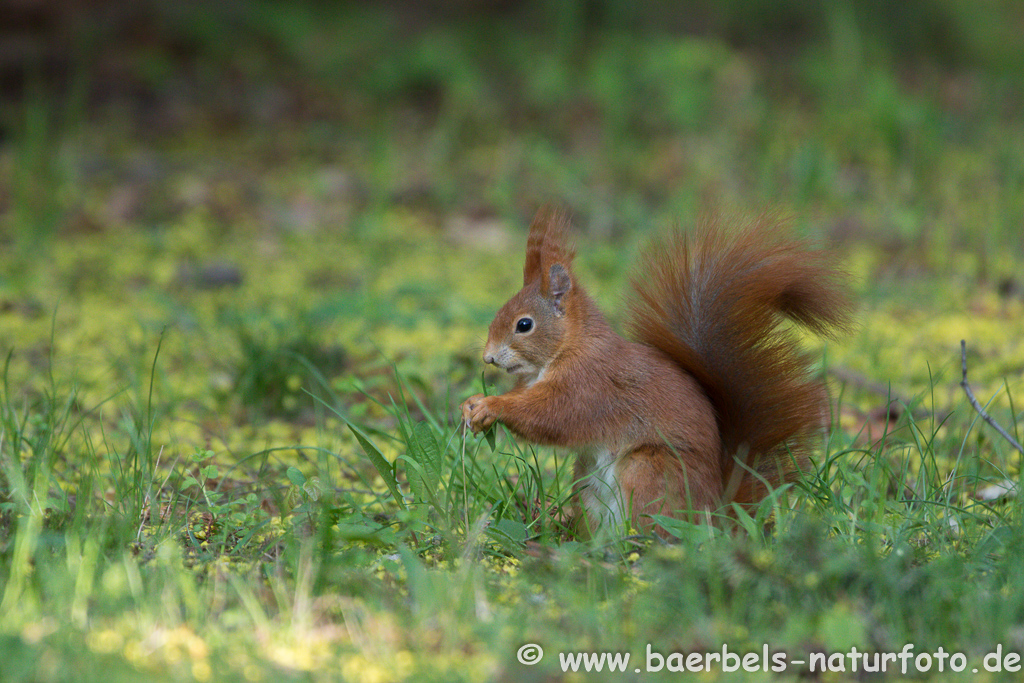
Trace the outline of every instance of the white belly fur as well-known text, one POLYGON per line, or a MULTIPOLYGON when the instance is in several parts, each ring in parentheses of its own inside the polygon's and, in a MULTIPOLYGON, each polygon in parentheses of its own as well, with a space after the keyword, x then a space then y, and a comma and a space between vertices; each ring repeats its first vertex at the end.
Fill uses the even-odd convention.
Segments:
POLYGON ((624 507, 622 502, 621 491, 617 476, 615 454, 608 448, 601 446, 589 449, 584 453, 580 453, 578 457, 585 459, 590 466, 582 484, 581 498, 585 509, 593 522, 601 526, 609 525, 618 526, 624 519, 624 507))

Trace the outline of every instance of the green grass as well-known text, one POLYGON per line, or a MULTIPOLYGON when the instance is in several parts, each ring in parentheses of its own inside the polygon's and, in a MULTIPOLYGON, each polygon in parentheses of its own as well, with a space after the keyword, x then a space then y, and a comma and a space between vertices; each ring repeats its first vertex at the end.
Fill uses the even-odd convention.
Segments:
MULTIPOLYGON (((656 28, 663 15, 603 2, 592 15, 538 3, 506 21, 485 13, 409 29, 383 10, 330 10, 265 3, 241 18, 237 51, 214 13, 197 23, 168 9, 164 19, 195 55, 157 46, 123 66, 142 88, 192 68, 193 107, 175 124, 172 105, 157 103, 152 131, 115 106, 95 109, 38 93, 0 115, 12 135, 0 155, 0 602, 0 677, 5 681, 225 680, 422 681, 624 680, 622 675, 562 672, 558 652, 630 652, 627 679, 679 680, 680 672, 643 673, 648 646, 674 668, 682 654, 769 651, 796 659, 818 652, 963 652, 966 672, 921 672, 920 678, 985 680, 985 654, 1024 652, 1022 500, 1001 490, 1020 485, 1020 456, 973 413, 960 390, 959 340, 968 340, 971 386, 996 419, 1021 440, 1023 145, 1015 35, 993 44, 1019 16, 1008 3, 972 13, 949 1, 899 45, 905 15, 882 31, 853 4, 759 3, 750 15, 731 2, 699 37, 656 28), (842 342, 812 348, 832 378, 834 425, 805 480, 779 493, 752 516, 714 528, 675 524, 678 543, 613 532, 582 543, 565 529, 572 455, 518 442, 499 430, 494 441, 463 434, 455 409, 468 394, 505 388, 478 360, 491 315, 518 286, 526 223, 540 202, 563 201, 575 212, 580 274, 614 323, 633 257, 660 231, 709 210, 742 215, 774 206, 793 216, 793 230, 836 249, 857 281, 860 329, 842 342), (771 51, 792 25, 810 26, 787 55, 771 51), (515 659, 524 644, 540 643, 546 656, 532 667, 515 659), (277 117, 260 114, 280 96, 293 104, 277 117), (928 59, 943 34, 953 43, 942 59, 928 59), (902 407, 885 420, 890 392, 902 407)), ((706 679, 764 680, 764 672, 723 672, 720 661, 706 679)))
POLYGON ((3 401, 4 573, 5 680, 197 679, 372 680, 483 680, 559 676, 557 652, 598 650, 633 654, 718 651, 760 652, 763 643, 795 660, 816 651, 900 651, 907 642, 920 652, 963 652, 975 667, 995 644, 1020 651, 1012 635, 1024 605, 1020 590, 1020 503, 1013 497, 986 504, 970 495, 989 479, 1000 480, 1015 459, 998 443, 972 449, 986 434, 925 420, 900 419, 882 449, 837 434, 803 487, 769 502, 772 527, 722 534, 700 527, 681 528, 682 545, 607 536, 585 544, 566 540, 559 520, 569 474, 549 457, 500 437, 494 454, 483 439, 466 438, 447 416, 400 394, 387 410, 396 427, 386 434, 349 422, 364 461, 347 449, 306 448, 313 456, 286 467, 269 449, 232 464, 204 449, 168 464, 149 437, 159 431, 147 404, 128 409, 140 421, 122 425, 127 441, 114 434, 77 458, 69 445, 95 428, 95 416, 77 409, 74 395, 45 394, 32 406, 18 405, 7 385, 3 401), (514 660, 520 645, 541 643, 549 656, 530 669, 514 660))
MULTIPOLYGON (((851 384, 837 394, 837 430, 820 452, 818 471, 762 509, 759 522, 725 534, 679 525, 680 545, 608 536, 583 544, 569 539, 562 525, 571 476, 567 454, 533 449, 499 435, 493 450, 484 438, 465 438, 453 409, 480 381, 471 339, 481 337, 487 311, 452 313, 464 297, 387 280, 353 295, 344 255, 376 249, 362 240, 335 243, 336 286, 361 302, 313 302, 291 268, 317 268, 320 240, 291 244, 289 262, 268 269, 245 234, 217 244, 254 276, 228 292, 175 286, 173 263, 184 255, 191 228, 180 229, 177 253, 146 249, 151 237, 125 234, 119 254, 134 266, 106 269, 112 285, 166 272, 168 288, 145 284, 129 308, 111 307, 124 293, 118 285, 74 294, 70 289, 104 235, 53 242, 51 279, 64 300, 51 318, 13 304, 4 322, 20 339, 5 368, 2 399, 4 638, 6 680, 137 679, 491 680, 560 677, 557 652, 609 650, 645 657, 647 643, 659 654, 710 650, 759 651, 763 643, 794 658, 813 651, 898 651, 909 641, 920 651, 963 651, 974 667, 996 643, 1011 649, 1022 606, 1015 568, 1021 560, 1019 500, 1009 495, 987 503, 974 497, 985 485, 1019 479, 1018 457, 972 414, 956 388, 958 358, 933 361, 947 376, 928 375, 930 336, 889 297, 865 305, 866 330, 827 352, 832 365, 863 359, 870 377, 893 378, 915 401, 888 430, 862 415, 883 402, 851 384), (924 356, 925 376, 915 376, 913 354, 887 376, 883 346, 903 339, 924 356), (380 308, 405 296, 448 325, 421 330, 417 316, 380 308), (341 373, 316 352, 330 342, 354 350, 341 373), (531 669, 514 660, 520 645, 541 643, 548 655, 531 669), (224 307, 241 307, 264 332, 240 334, 239 319, 224 307), (378 312, 371 326, 347 327, 352 308, 378 312), (274 383, 290 386, 291 410, 269 410, 278 396, 274 383), (300 306, 323 326, 282 326, 281 319, 304 320, 300 306), (267 381, 254 384, 238 368, 249 368, 267 381), (894 339, 877 342, 884 328, 894 339)), ((1015 340, 992 337, 984 355, 971 345, 972 382, 984 402, 998 390, 992 413, 1016 431, 1003 372, 1015 340)), ((403 250, 398 232, 377 237, 395 244, 391 264, 411 284, 435 268, 420 250, 403 250)), ((463 266, 497 278, 494 287, 512 291, 516 274, 468 249, 463 266)), ((966 331, 948 294, 927 304, 938 330, 966 331)), ((618 267, 597 257, 580 256, 592 276, 618 267)))

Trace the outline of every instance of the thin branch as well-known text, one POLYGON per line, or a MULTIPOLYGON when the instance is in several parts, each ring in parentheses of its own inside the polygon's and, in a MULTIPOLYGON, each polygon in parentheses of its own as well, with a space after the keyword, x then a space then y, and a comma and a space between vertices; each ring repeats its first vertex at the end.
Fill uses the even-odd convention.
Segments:
POLYGON ((966 345, 965 340, 961 340, 962 374, 962 380, 960 384, 964 390, 971 404, 981 417, 1020 452, 1024 455, 1024 448, 1002 427, 987 413, 976 398, 967 380, 967 368, 966 345))

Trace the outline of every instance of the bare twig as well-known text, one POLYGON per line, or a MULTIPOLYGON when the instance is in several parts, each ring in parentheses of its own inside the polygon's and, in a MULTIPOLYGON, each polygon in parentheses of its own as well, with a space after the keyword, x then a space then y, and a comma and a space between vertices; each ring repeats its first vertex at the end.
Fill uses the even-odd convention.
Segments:
POLYGON ((1020 452, 1024 455, 1024 448, 1002 427, 987 413, 976 398, 967 380, 967 368, 966 345, 965 340, 961 340, 962 378, 960 385, 964 390, 971 404, 981 417, 1020 452))

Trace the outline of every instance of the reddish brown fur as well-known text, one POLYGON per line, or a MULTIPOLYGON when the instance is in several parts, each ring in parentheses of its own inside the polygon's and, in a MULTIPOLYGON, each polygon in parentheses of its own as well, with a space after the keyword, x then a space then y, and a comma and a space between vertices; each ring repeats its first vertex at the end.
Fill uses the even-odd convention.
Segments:
POLYGON ((524 267, 524 286, 543 278, 542 292, 546 294, 546 278, 552 264, 559 263, 569 266, 574 258, 575 250, 567 241, 569 222, 566 216, 551 207, 542 207, 532 223, 528 237, 524 267))
POLYGON ((752 505, 765 495, 764 487, 747 471, 734 474, 735 455, 775 486, 794 475, 805 456, 809 438, 819 432, 826 410, 824 386, 809 376, 809 362, 791 330, 779 327, 783 316, 828 337, 849 328, 851 305, 842 275, 824 252, 807 250, 801 243, 785 240, 779 225, 764 218, 732 235, 715 222, 707 221, 693 239, 678 233, 647 255, 643 271, 632 279, 636 296, 631 306, 630 330, 638 340, 660 349, 699 381, 715 407, 723 443, 722 473, 737 502, 752 505))
POLYGON ((501 396, 473 396, 463 404, 464 417, 476 431, 498 421, 529 441, 580 450, 576 466, 581 511, 591 527, 600 523, 604 504, 613 516, 630 518, 636 528, 650 527, 649 514, 676 514, 680 510, 713 510, 726 501, 753 504, 766 493, 757 478, 735 465, 735 455, 776 486, 800 467, 808 439, 818 428, 825 410, 823 386, 808 377, 808 364, 791 333, 778 327, 782 315, 824 334, 847 324, 850 305, 840 278, 824 256, 782 239, 777 226, 765 220, 730 237, 716 224, 706 224, 692 243, 680 234, 649 253, 637 271, 630 327, 637 342, 626 341, 614 332, 571 273, 572 249, 565 244, 566 220, 554 211, 540 212, 529 234, 523 288, 504 305, 490 327, 484 359, 518 375, 515 388, 501 396), (534 324, 528 333, 516 332, 516 323, 526 317, 534 324), (622 494, 617 497, 600 490, 605 478, 622 494), (604 461, 610 462, 612 476, 601 473, 604 461))

